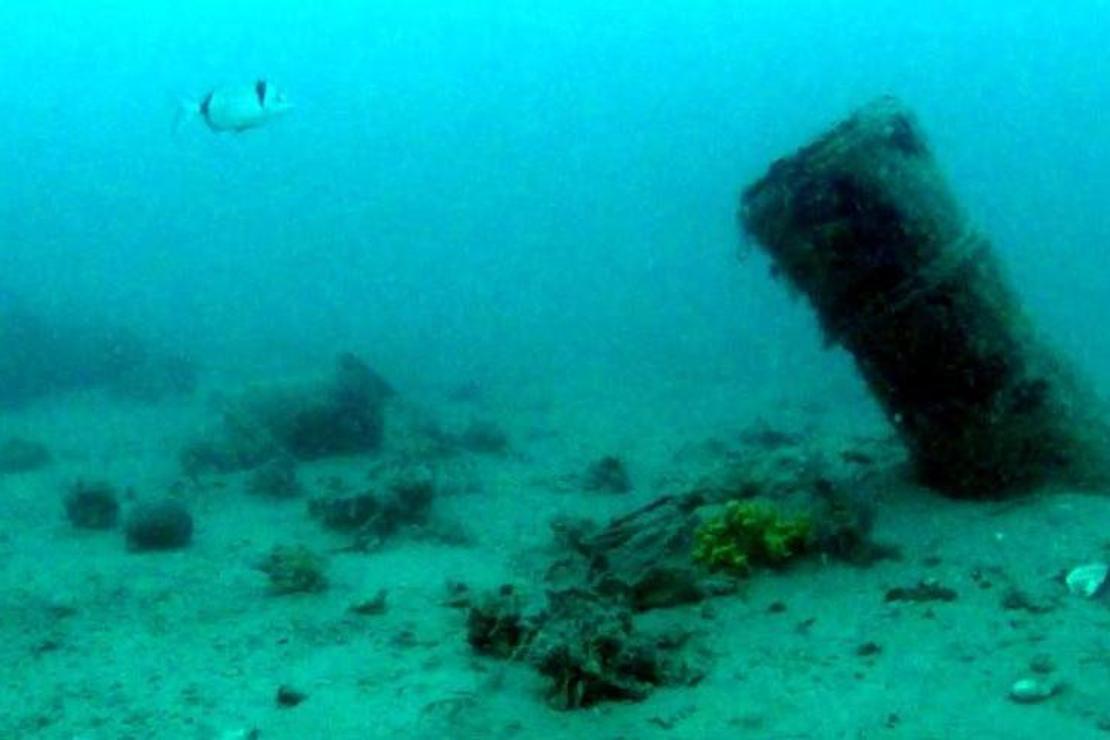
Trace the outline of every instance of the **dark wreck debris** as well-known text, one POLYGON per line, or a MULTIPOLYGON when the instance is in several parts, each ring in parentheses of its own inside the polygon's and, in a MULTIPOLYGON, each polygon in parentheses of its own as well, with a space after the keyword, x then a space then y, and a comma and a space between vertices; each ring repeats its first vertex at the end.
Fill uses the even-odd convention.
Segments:
POLYGON ((549 590, 544 607, 529 612, 525 597, 509 584, 476 600, 468 612, 467 641, 476 652, 503 660, 524 660, 549 679, 548 699, 552 706, 564 710, 587 708, 606 701, 640 701, 657 686, 696 683, 705 673, 684 651, 692 634, 684 630, 655 634, 637 631, 631 609, 583 589, 549 590))
POLYGON ((75 528, 101 530, 114 528, 118 523, 120 507, 119 501, 114 487, 105 482, 92 482, 78 481, 70 487, 64 499, 64 505, 67 518, 75 528))
POLYGON ((561 561, 554 563, 548 574, 548 581, 560 586, 580 585, 626 603, 636 611, 672 606, 699 601, 711 595, 735 591, 735 581, 711 573, 694 560, 695 534, 700 521, 696 510, 706 502, 696 495, 662 497, 626 515, 613 519, 606 527, 577 540, 577 550, 561 561))
POLYGON ((774 163, 765 176, 744 191, 740 212, 741 225, 771 255, 775 271, 812 302, 828 341, 845 346, 907 445, 920 481, 945 492, 962 497, 981 497, 1017 491, 1055 479, 1081 484, 1105 479, 1105 425, 1096 419, 1087 393, 1060 360, 1037 341, 985 238, 972 231, 948 188, 910 111, 888 96, 871 103, 797 153, 774 163))
POLYGON ((899 556, 898 547, 875 541, 872 493, 879 479, 850 470, 830 457, 828 462, 793 447, 740 459, 731 460, 712 476, 694 481, 687 493, 664 496, 599 526, 588 521, 560 518, 552 522, 553 537, 563 553, 549 568, 546 581, 554 587, 584 587, 623 601, 636 611, 675 606, 735 591, 738 579, 754 570, 787 567, 804 558, 818 556, 862 567, 899 556))
POLYGON ((629 609, 585 591, 571 589, 548 593, 548 605, 541 626, 529 648, 531 659, 539 672, 552 680, 548 700, 555 708, 570 710, 590 707, 605 701, 639 701, 645 699, 654 688, 665 685, 691 685, 704 677, 705 669, 688 658, 683 649, 692 635, 687 631, 649 634, 635 628, 632 614, 629 609))
POLYGON ((390 471, 368 491, 354 495, 322 496, 311 499, 308 504, 309 514, 326 528, 341 533, 352 534, 356 538, 352 549, 359 550, 369 549, 406 527, 422 528, 430 524, 433 503, 438 492, 436 476, 427 466, 413 465, 390 471))
POLYGON ((512 585, 505 584, 495 591, 481 596, 469 609, 467 616, 467 641, 473 650, 481 654, 504 659, 512 658, 532 640, 538 628, 535 618, 525 616, 525 601, 512 585))
POLYGON ((222 421, 213 434, 190 444, 181 452, 181 463, 187 473, 224 472, 252 468, 285 454, 297 460, 312 460, 325 457, 372 452, 379 448, 383 440, 386 402, 395 392, 377 373, 354 355, 347 353, 340 356, 330 377, 314 382, 279 384, 249 390, 224 404, 222 421))
POLYGON ((267 431, 280 449, 302 460, 373 451, 380 446, 384 429, 384 402, 394 392, 380 377, 363 362, 349 353, 339 357, 334 374, 329 380, 304 387, 278 388, 247 394, 241 399, 238 411, 267 431))
MULTIPOLYGON (((643 700, 655 687, 696 683, 705 673, 705 654, 688 625, 692 610, 657 611, 736 592, 751 570, 787 567, 804 557, 825 556, 864 566, 889 555, 871 540, 872 517, 868 502, 874 474, 862 472, 832 456, 824 463, 794 443, 783 442, 780 449, 747 458, 720 451, 728 463, 715 479, 694 482, 687 493, 664 496, 602 524, 571 517, 557 517, 552 523, 554 553, 543 579, 544 598, 531 598, 512 586, 478 596, 462 585, 450 584, 448 605, 468 609, 468 641, 476 652, 501 659, 526 662, 549 679, 548 701, 559 709, 578 709, 609 701, 643 700), (709 534, 714 548, 725 548, 752 565, 743 572, 719 568, 698 555, 709 534), (750 526, 715 528, 711 524, 729 510, 757 513, 750 526), (652 624, 663 627, 658 631, 645 629, 652 624)), ((787 608, 780 603, 772 612, 787 608)))

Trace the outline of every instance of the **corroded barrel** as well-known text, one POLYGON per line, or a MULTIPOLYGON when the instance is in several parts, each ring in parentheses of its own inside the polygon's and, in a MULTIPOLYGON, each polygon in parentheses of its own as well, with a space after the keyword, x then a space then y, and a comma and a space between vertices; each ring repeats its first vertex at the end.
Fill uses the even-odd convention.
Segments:
POLYGON ((914 116, 894 98, 875 100, 792 156, 779 160, 742 194, 741 226, 768 252, 778 273, 812 302, 826 337, 850 351, 871 389, 909 447, 916 471, 923 483, 957 496, 974 497, 998 495, 1056 480, 1081 483, 1101 473, 1102 427, 1085 408, 1090 400, 1061 361, 1037 341, 986 240, 970 228, 938 168, 914 116))

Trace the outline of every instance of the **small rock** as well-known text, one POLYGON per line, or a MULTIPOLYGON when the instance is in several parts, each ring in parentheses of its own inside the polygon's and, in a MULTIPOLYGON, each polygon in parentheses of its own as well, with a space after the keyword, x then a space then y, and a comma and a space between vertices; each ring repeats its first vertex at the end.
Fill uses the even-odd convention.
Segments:
POLYGON ((1027 677, 1017 681, 1010 687, 1009 696, 1012 701, 1022 704, 1029 704, 1038 703, 1048 699, 1058 693, 1060 687, 1057 682, 1037 677, 1027 677))
POLYGON ((446 592, 446 597, 442 605, 451 608, 464 609, 468 609, 472 604, 473 595, 469 585, 463 582, 450 580, 445 584, 446 592))
POLYGON ((191 541, 193 530, 193 518, 183 503, 173 499, 166 499, 161 501, 137 505, 131 512, 127 520, 125 531, 128 547, 134 551, 149 551, 178 549, 187 546, 191 541))
POLYGON ((1030 670, 1036 674, 1045 675, 1053 672, 1056 666, 1052 656, 1046 653, 1040 653, 1035 655, 1030 659, 1029 666, 1030 670))
POLYGON ((882 648, 877 642, 869 641, 858 646, 855 651, 856 655, 860 657, 872 657, 882 653, 882 648))
POLYGON ((1040 597, 1035 597, 1015 586, 1011 586, 1004 592, 1000 603, 1003 609, 1011 611, 1024 611, 1036 615, 1049 613, 1055 608, 1052 599, 1040 597))
POLYGON ((385 614, 388 607, 387 602, 388 590, 383 588, 378 590, 377 594, 371 599, 355 604, 350 607, 350 611, 357 614, 367 616, 373 616, 385 614))
POLYGON ((632 489, 631 478, 623 461, 618 457, 611 455, 607 455, 595 461, 588 466, 582 481, 583 488, 588 491, 620 494, 626 493, 632 489))
POLYGON ((111 485, 102 482, 86 483, 79 481, 72 486, 64 500, 64 504, 67 517, 73 526, 80 529, 89 529, 104 530, 113 528, 117 525, 120 508, 115 491, 111 485))
POLYGON ((934 579, 929 578, 923 580, 913 587, 898 587, 889 589, 886 593, 884 599, 888 603, 901 601, 919 603, 935 601, 951 602, 957 599, 957 593, 952 589, 944 586, 934 579))
POLYGON ((275 699, 278 706, 284 708, 292 708, 304 702, 308 697, 308 695, 287 685, 280 685, 277 691, 275 699))

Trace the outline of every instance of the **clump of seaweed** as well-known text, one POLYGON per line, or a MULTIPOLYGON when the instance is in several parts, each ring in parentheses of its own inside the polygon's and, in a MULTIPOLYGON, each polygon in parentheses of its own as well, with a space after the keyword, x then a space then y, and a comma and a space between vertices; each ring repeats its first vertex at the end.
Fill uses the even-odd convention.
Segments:
POLYGON ((546 699, 553 708, 564 710, 584 709, 608 701, 643 701, 657 686, 696 683, 704 674, 704 666, 688 660, 683 650, 691 634, 682 628, 663 634, 645 633, 636 629, 630 607, 589 590, 576 588, 547 591, 545 608, 529 613, 524 596, 511 586, 502 586, 497 592, 488 594, 471 605, 468 616, 468 641, 475 652, 511 662, 520 658, 550 680, 546 699))
POLYGON ((544 626, 530 647, 530 657, 537 671, 551 680, 547 700, 554 709, 569 710, 587 708, 606 701, 642 701, 659 685, 678 682, 678 671, 672 668, 653 640, 636 632, 630 610, 585 591, 573 589, 549 594, 544 626))
POLYGON ((534 638, 537 628, 532 619, 526 616, 523 598, 511 584, 504 584, 495 592, 486 594, 469 609, 467 619, 467 641, 477 653, 504 659, 511 659, 534 638))
POLYGON ((301 593, 317 593, 325 590, 328 585, 325 571, 326 563, 323 557, 303 545, 290 546, 276 545, 258 567, 269 576, 271 592, 276 595, 287 595, 301 593))
POLYGON ((811 516, 789 514, 770 501, 762 498, 726 501, 722 511, 701 524, 695 533, 693 558, 714 570, 725 570, 740 574, 746 574, 756 567, 778 567, 807 549, 813 526, 811 516))
POLYGON ((382 490, 378 490, 378 486, 362 494, 316 497, 308 502, 309 514, 328 529, 353 535, 354 541, 349 549, 357 551, 366 551, 380 546, 385 540, 404 528, 417 530, 434 529, 432 507, 439 490, 435 472, 424 466, 405 466, 393 472, 379 484, 382 490))

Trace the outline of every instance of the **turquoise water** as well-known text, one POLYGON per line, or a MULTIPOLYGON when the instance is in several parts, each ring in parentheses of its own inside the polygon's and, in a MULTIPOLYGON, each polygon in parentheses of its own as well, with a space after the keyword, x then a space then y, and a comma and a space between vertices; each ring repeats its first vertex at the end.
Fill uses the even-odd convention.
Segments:
MULTIPOLYGON (((1033 322, 1099 391, 1110 377, 1110 333, 1106 333, 1110 110, 1110 3, 817 1, 553 2, 21 2, 0 5, 0 318, 34 328, 7 335, 0 372, 23 380, 0 392, 0 437, 35 438, 54 453, 46 471, 0 474, 0 517, 22 523, 4 544, 6 595, 9 607, 8 709, 20 716, 0 726, 0 737, 118 738, 299 737, 342 714, 330 737, 525 737, 596 731, 607 737, 827 737, 879 737, 927 703, 906 738, 1004 727, 1079 738, 1110 716, 1104 704, 1084 714, 1107 682, 1105 642, 1090 636, 1106 611, 1060 617, 1059 642, 1058 661, 1080 686, 1054 715, 1007 714, 1006 687, 1021 676, 1000 662, 961 692, 836 694, 855 680, 847 670, 814 690, 790 668, 807 647, 762 654, 719 619, 705 634, 722 636, 706 687, 667 688, 660 703, 607 709, 595 716, 550 711, 534 675, 519 665, 504 693, 489 688, 447 611, 438 610, 444 577, 487 586, 539 578, 524 565, 549 545, 548 520, 568 513, 606 520, 693 480, 688 447, 758 422, 818 440, 891 437, 844 352, 824 346, 810 307, 771 276, 767 258, 738 232, 738 194, 771 165, 877 95, 895 94, 915 112, 968 219, 987 235, 1033 322), (397 427, 428 433, 427 415, 457 442, 473 420, 506 428, 512 454, 446 468, 445 517, 467 523, 473 549, 403 536, 382 556, 336 555, 328 608, 264 599, 254 563, 276 542, 306 542, 327 553, 338 546, 296 507, 273 509, 240 494, 242 470, 183 474, 180 451, 199 427, 218 425, 220 403, 252 384, 328 374, 338 353, 355 352, 410 404, 397 427), (88 538, 59 523, 59 498, 78 479, 182 498, 198 518, 196 543, 161 569, 126 552, 118 537, 88 538), (287 114, 243 134, 211 132, 200 120, 175 129, 179 107, 217 87, 263 79, 283 89, 295 107, 287 114), (387 663, 369 679, 320 646, 349 603, 383 586, 400 603, 359 661, 387 663), (629 463, 636 486, 628 502, 566 493, 587 462, 612 452, 629 463), (76 627, 57 639, 66 663, 28 657, 60 600, 103 642, 83 642, 76 627), (740 674, 761 685, 784 684, 758 711, 731 706, 727 682, 740 674), (310 688, 306 706, 273 719, 271 678, 310 688), (451 731, 428 730, 428 711, 449 699, 477 717, 451 731), (146 692, 152 670, 178 653, 182 669, 146 692), (158 638, 176 620, 202 625, 171 646, 158 638), (981 691, 1002 705, 979 717, 961 700, 981 691), (270 637, 312 634, 292 659, 270 637), (392 720, 358 719, 368 706, 396 710, 392 720), (418 654, 394 655, 409 640, 418 654)), ((1105 554, 1106 509, 1083 498, 1050 530, 1033 510, 1003 522, 939 502, 929 525, 903 480, 881 490, 896 500, 880 530, 907 543, 908 557, 865 588, 915 584, 926 559, 953 563, 950 581, 1004 560, 1028 585, 1105 554), (1053 556, 1015 546, 1005 527, 1030 542, 1054 541, 1053 556), (977 544, 952 536, 966 526, 977 544)), ((845 653, 874 632, 906 635, 909 654, 875 681, 958 685, 961 665, 939 646, 965 616, 937 628, 851 621, 859 582, 837 571, 810 587, 804 575, 755 590, 750 614, 734 603, 716 608, 765 637, 783 633, 764 608, 781 597, 821 615, 822 643, 845 653)), ((392 464, 442 463, 388 427, 386 459, 303 460, 298 472, 313 496, 334 477, 357 489, 392 464)), ((976 625, 999 619, 992 603, 967 606, 976 625)), ((966 635, 975 655, 990 653, 992 631, 966 635)), ((896 472, 902 460, 896 444, 875 455, 896 472)))
POLYGON ((731 372, 747 362, 729 349, 761 337, 771 355, 795 352, 809 319, 791 308, 756 265, 736 266, 735 195, 769 163, 876 93, 895 92, 916 109, 969 212, 993 235, 1033 305, 1070 345, 1100 367, 1110 352, 1085 309, 1106 292, 1102 270, 1076 270, 1107 237, 1099 211, 1108 187, 1099 175, 1110 145, 1102 117, 1108 97, 1102 39, 1108 21, 1104 4, 822 2, 714 2, 630 4, 560 3, 330 3, 318 10, 299 3, 14 3, 4 7, 2 160, 4 288, 73 312, 93 311, 141 321, 168 339, 234 355, 299 350, 308 340, 326 350, 370 337, 407 373, 452 373, 458 365, 494 371, 523 363, 542 369, 581 353, 691 368, 713 356, 731 372), (239 136, 213 136, 202 129, 171 135, 178 100, 263 75, 286 89, 298 108, 274 126, 239 136))

